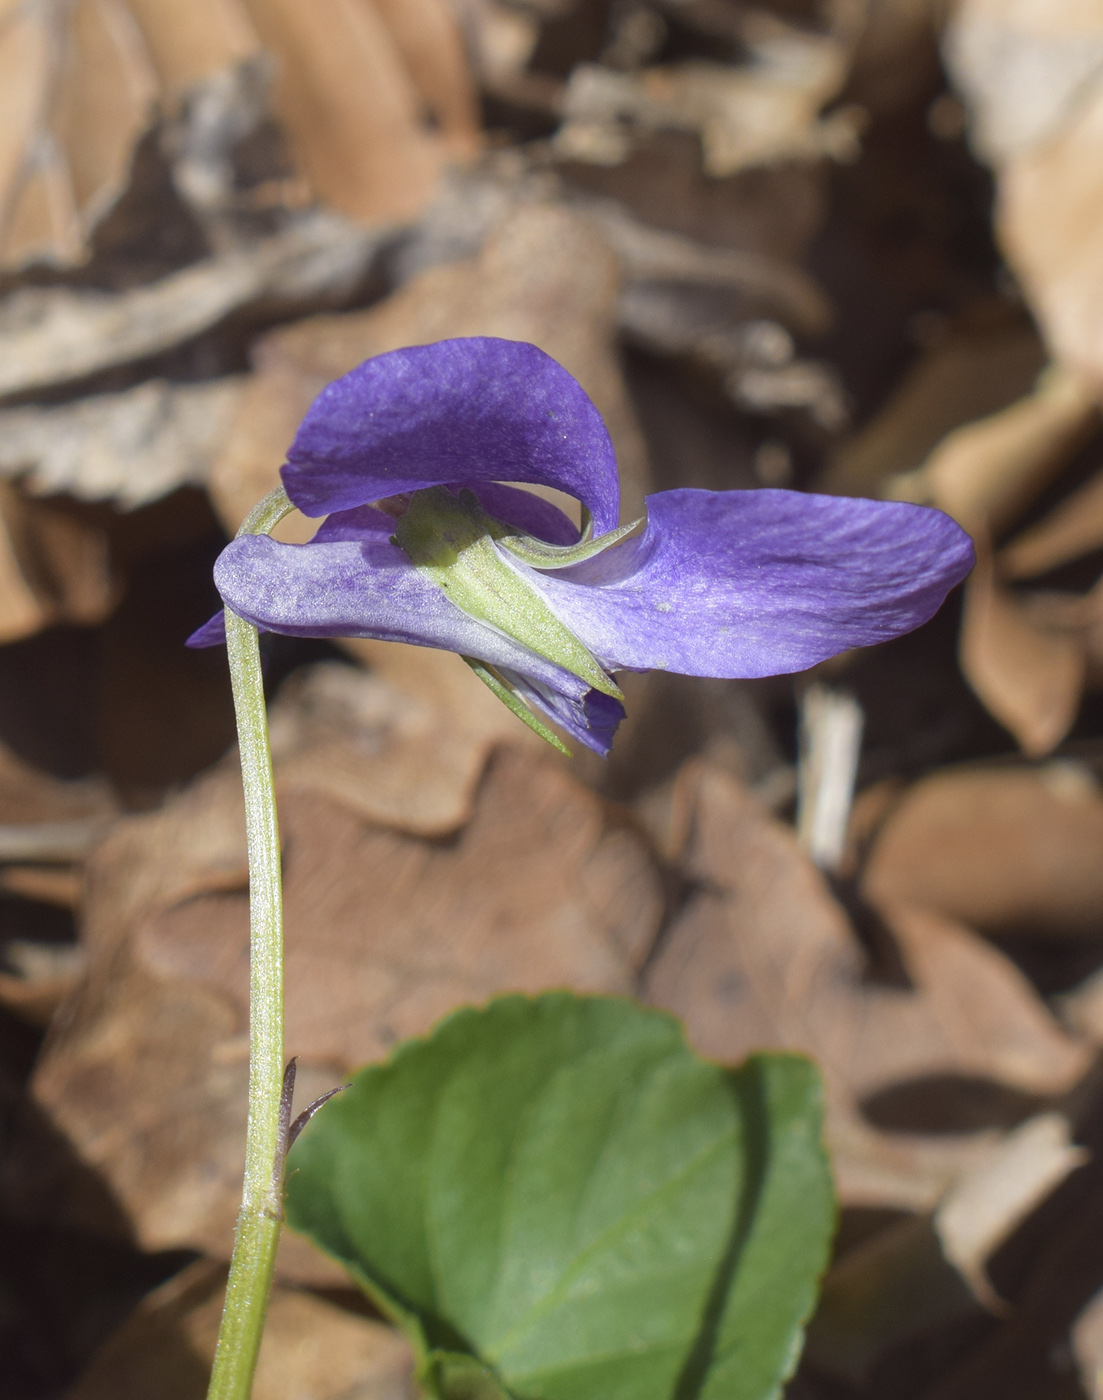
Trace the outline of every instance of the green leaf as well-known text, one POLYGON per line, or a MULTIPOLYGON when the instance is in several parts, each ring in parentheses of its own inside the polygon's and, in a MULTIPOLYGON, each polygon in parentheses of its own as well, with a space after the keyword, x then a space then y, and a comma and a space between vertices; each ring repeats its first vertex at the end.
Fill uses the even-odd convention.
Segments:
POLYGON ((820 1085, 815 1067, 796 1055, 760 1054, 732 1073, 700 1059, 688 1049, 676 1020, 628 1001, 557 993, 533 999, 513 996, 452 1015, 429 1038, 400 1045, 388 1063, 362 1070, 348 1091, 321 1109, 291 1153, 287 1196, 288 1222, 346 1265, 364 1289, 412 1337, 425 1387, 448 1400, 491 1400, 503 1394, 528 1400, 765 1400, 778 1394, 799 1353, 802 1325, 812 1308, 835 1220, 831 1181, 820 1139, 820 1085))

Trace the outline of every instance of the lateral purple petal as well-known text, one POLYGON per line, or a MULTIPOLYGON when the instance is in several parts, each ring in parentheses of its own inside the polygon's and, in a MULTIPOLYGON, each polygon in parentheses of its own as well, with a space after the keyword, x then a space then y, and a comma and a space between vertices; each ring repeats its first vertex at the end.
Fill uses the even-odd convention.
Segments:
POLYGON ((906 633, 927 620, 974 565, 971 539, 943 512, 910 504, 852 499, 775 490, 712 492, 686 489, 660 493, 648 499, 648 523, 644 534, 569 570, 540 576, 538 586, 561 619, 609 669, 660 669, 695 675, 750 678, 799 671, 849 648, 872 645, 906 633))
MULTIPOLYGON (((477 483, 471 488, 485 511, 502 522, 553 544, 566 545, 577 543, 579 530, 564 513, 555 506, 530 492, 493 483, 477 483)), ((351 510, 332 513, 318 528, 311 543, 327 543, 342 539, 362 539, 373 535, 387 540, 395 533, 396 518, 370 506, 362 506, 351 510)))
POLYGON ((531 492, 495 483, 464 483, 470 486, 485 512, 504 523, 554 545, 570 545, 578 542, 580 533, 576 525, 556 506, 531 492))
POLYGON ((349 509, 386 497, 438 485, 519 482, 555 487, 585 503, 600 534, 617 526, 619 489, 613 445, 598 411, 572 375, 532 344, 477 336, 405 348, 370 359, 323 390, 303 420, 281 473, 290 500, 307 515, 318 516, 349 509))
MULTIPOLYGON (((352 529, 346 516, 345 537, 327 542, 288 546, 265 536, 243 536, 231 542, 215 562, 215 582, 228 606, 263 630, 296 636, 370 637, 439 648, 475 657, 509 673, 516 673, 556 700, 545 703, 576 707, 583 729, 590 690, 585 682, 456 608, 438 587, 419 572, 390 540, 369 531, 360 538, 349 537, 352 529)), ((214 619, 195 635, 197 644, 209 643, 202 634, 214 626, 214 619)), ((600 728, 608 729, 608 719, 602 714, 600 728)))

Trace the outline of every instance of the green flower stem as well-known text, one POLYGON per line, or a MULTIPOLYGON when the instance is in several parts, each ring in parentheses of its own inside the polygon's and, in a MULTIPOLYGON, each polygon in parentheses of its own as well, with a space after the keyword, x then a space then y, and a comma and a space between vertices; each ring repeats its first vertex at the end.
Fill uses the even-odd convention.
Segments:
MULTIPOLYGON (((280 1113, 284 1074, 283 1019, 283 949, 280 851, 270 749, 257 628, 226 609, 226 633, 244 788, 249 871, 251 960, 249 1101, 243 1194, 208 1400, 248 1400, 268 1304, 282 1215, 283 1137, 280 1113)), ((243 524, 238 535, 267 533, 294 508, 281 487, 260 501, 243 524)))

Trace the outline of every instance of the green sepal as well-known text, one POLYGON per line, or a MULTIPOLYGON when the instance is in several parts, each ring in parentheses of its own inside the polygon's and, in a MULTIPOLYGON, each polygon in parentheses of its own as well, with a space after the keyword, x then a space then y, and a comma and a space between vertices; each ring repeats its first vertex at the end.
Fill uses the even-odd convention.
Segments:
POLYGON ((493 670, 477 659, 467 656, 462 657, 465 662, 485 685, 525 724, 549 744, 567 757, 572 757, 571 752, 555 733, 544 724, 527 705, 493 670))
POLYGON ((500 554, 490 526, 506 529, 483 513, 471 491, 456 496, 442 486, 412 493, 407 511, 397 520, 394 540, 423 574, 432 580, 455 605, 470 616, 489 625, 584 681, 587 685, 622 702, 624 696, 592 654, 555 615, 541 596, 500 554))
POLYGON ((633 533, 643 523, 644 517, 640 518, 596 538, 583 539, 570 546, 556 546, 528 535, 496 535, 497 542, 522 562, 536 570, 551 571, 566 568, 601 554, 633 533))

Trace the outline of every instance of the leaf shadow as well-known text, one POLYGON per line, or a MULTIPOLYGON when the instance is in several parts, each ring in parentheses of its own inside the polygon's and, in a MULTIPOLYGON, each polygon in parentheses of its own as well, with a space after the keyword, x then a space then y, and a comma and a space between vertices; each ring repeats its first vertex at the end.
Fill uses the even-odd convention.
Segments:
POLYGON ((743 1125, 743 1169, 739 1186, 739 1196, 727 1242, 716 1269, 702 1315, 701 1324, 673 1388, 670 1400, 698 1400, 715 1357, 725 1307, 740 1259, 754 1223, 766 1176, 770 1147, 770 1123, 762 1063, 753 1058, 739 1069, 726 1074, 726 1083, 736 1103, 736 1109, 743 1125))

